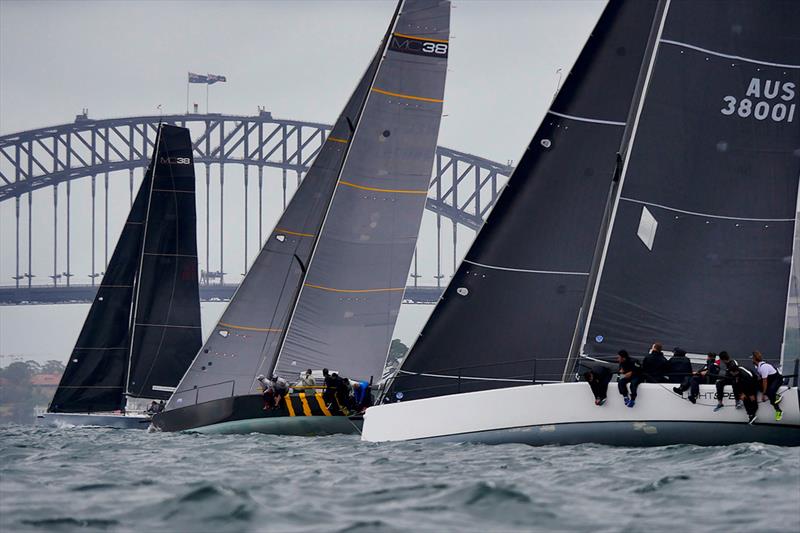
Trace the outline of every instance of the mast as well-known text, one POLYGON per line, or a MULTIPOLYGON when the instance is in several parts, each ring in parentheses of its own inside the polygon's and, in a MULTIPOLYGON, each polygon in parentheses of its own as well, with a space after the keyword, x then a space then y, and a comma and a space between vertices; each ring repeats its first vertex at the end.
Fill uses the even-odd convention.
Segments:
POLYGON ((135 293, 132 303, 129 327, 129 348, 127 356, 127 367, 125 377, 125 388, 124 392, 125 396, 130 395, 131 366, 132 366, 136 320, 141 281, 141 275, 144 258, 144 242, 146 238, 149 223, 153 186, 157 170, 159 151, 161 144, 162 127, 163 123, 159 121, 154 153, 152 160, 152 174, 147 191, 147 202, 144 220, 143 237, 139 252, 138 261, 138 267, 134 276, 133 282, 135 293))
POLYGON ((586 341, 586 326, 593 305, 602 262, 606 250, 621 187, 621 183, 629 152, 628 148, 634 135, 647 85, 660 33, 663 29, 663 23, 666 15, 668 0, 660 0, 653 19, 652 26, 636 88, 629 113, 620 149, 616 156, 617 160, 600 231, 595 249, 594 258, 587 286, 593 289, 586 292, 576 325, 574 337, 570 347, 569 356, 565 365, 562 381, 570 381, 573 376, 580 352, 586 341))
POLYGON ((126 393, 133 397, 168 399, 202 343, 201 334, 196 233, 195 180, 192 147, 189 131, 183 128, 162 124, 159 129, 147 212, 136 280, 136 292, 130 328, 130 346, 126 393))

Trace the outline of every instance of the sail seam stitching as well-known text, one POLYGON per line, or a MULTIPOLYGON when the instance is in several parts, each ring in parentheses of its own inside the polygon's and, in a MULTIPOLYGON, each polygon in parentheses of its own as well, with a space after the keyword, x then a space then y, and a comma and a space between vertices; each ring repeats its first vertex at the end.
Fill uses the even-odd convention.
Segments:
POLYGON ((303 285, 307 287, 333 292, 352 293, 362 293, 383 292, 400 291, 405 290, 405 287, 395 288, 385 288, 363 289, 340 289, 328 287, 307 283, 303 285))
POLYGON ((602 124, 608 125, 621 126, 625 127, 626 123, 625 122, 611 121, 609 120, 595 119, 570 115, 549 110, 548 113, 560 117, 583 122, 602 124))
POLYGON ((358 189, 370 191, 375 192, 394 193, 407 194, 422 194, 427 195, 429 191, 425 190, 409 190, 389 189, 369 187, 352 183, 345 181, 340 181, 339 184, 351 187, 358 189))
POLYGON ((444 99, 440 99, 425 97, 396 93, 372 87, 370 91, 376 92, 380 94, 402 98, 422 101, 436 103, 443 103, 444 99))
POLYGON ((737 60, 774 67, 796 69, 800 69, 800 65, 786 64, 777 63, 760 60, 729 54, 714 51, 678 41, 666 39, 660 39, 661 43, 669 44, 694 50, 729 59, 737 60))
POLYGON ((280 228, 277 228, 273 231, 276 233, 283 233, 297 236, 306 237, 314 237, 315 235, 313 234, 297 232, 280 228))
POLYGON ((284 331, 280 328, 262 328, 247 326, 243 326, 235 325, 227 323, 219 322, 218 325, 221 326, 233 329, 244 330, 248 331, 271 332, 279 332, 284 331))
POLYGON ((200 329, 200 326, 190 326, 180 325, 158 324, 138 323, 134 323, 135 326, 150 327, 163 327, 172 328, 195 329, 200 329))
POLYGON ((795 218, 783 218, 777 219, 763 218, 737 217, 711 214, 684 210, 660 204, 644 201, 622 196, 619 199, 629 202, 654 207, 663 209, 684 214, 702 217, 729 220, 734 220, 758 222, 794 222, 795 218))
POLYGON ((394 36, 404 38, 421 41, 427 42, 444 43, 449 43, 449 41, 447 40, 438 39, 421 37, 398 33, 393 33, 394 36))
POLYGON ((143 255, 152 256, 178 257, 198 258, 197 257, 197 255, 181 254, 176 254, 156 253, 152 253, 144 252, 143 255))
POLYGON ((329 136, 327 139, 334 142, 341 143, 345 143, 345 144, 349 142, 348 140, 344 139, 337 138, 332 136, 329 136))
POLYGON ((480 263, 464 259, 463 262, 490 269, 523 273, 544 274, 569 275, 584 276, 588 276, 589 272, 561 271, 540 270, 505 267, 480 263))

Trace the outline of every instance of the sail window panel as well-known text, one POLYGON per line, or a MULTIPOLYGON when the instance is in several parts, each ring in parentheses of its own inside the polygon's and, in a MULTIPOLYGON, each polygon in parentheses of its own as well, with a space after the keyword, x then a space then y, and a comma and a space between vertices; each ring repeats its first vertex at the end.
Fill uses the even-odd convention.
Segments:
POLYGON ((790 123, 786 118, 776 122, 771 116, 775 106, 800 105, 800 88, 792 101, 784 101, 778 96, 772 99, 748 97, 747 92, 753 79, 760 79, 762 91, 766 80, 780 80, 800 87, 800 70, 781 69, 745 63, 732 64, 730 60, 711 57, 692 51, 685 51, 661 44, 636 137, 635 156, 630 160, 623 192, 624 197, 695 213, 734 218, 779 219, 794 219, 797 177, 800 172, 800 157, 794 155, 800 135, 800 114, 790 123), (755 105, 760 105, 759 110, 767 109, 768 116, 759 120, 755 115, 755 105), (728 97, 735 99, 734 111, 728 115, 728 97))
POLYGON ((768 0, 756 2, 749 0, 729 0, 722 2, 715 0, 672 0, 669 9, 669 16, 661 39, 674 40, 721 53, 786 64, 800 64, 800 57, 796 52, 798 22, 800 18, 800 3, 794 0, 768 0))
POLYGON ((643 207, 641 213, 639 224, 637 231, 637 235, 644 244, 649 250, 652 250, 658 224, 657 220, 653 216, 651 212, 645 207, 643 207))

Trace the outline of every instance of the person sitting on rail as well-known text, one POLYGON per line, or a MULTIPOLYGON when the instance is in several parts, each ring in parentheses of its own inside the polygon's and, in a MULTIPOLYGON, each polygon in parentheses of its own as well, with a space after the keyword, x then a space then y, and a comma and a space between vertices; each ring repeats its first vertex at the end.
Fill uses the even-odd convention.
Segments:
POLYGON ((606 366, 600 365, 596 365, 582 375, 589 385, 595 398, 595 405, 602 406, 606 402, 607 396, 607 388, 612 376, 611 372, 606 366))
POLYGON ((642 362, 642 368, 643 376, 648 383, 662 383, 667 382, 667 372, 668 362, 662 350, 662 344, 656 343, 652 345, 650 352, 644 358, 642 362))
POLYGON ((618 390, 623 397, 625 405, 630 408, 634 408, 638 387, 642 380, 642 374, 641 365, 638 360, 630 357, 627 351, 623 349, 618 352, 617 361, 619 364, 618 374, 621 376, 618 381, 618 390), (630 383, 630 394, 627 390, 630 383))
POLYGON ((716 380, 716 396, 718 403, 714 408, 715 413, 723 408, 724 387, 729 384, 733 390, 733 396, 735 400, 735 405, 736 409, 741 409, 743 404, 740 398, 741 395, 738 386, 737 381, 732 374, 732 369, 740 366, 736 360, 730 358, 729 354, 725 351, 721 351, 719 354, 720 363, 725 365, 725 372, 724 376, 720 377, 716 380))
POLYGON ((690 394, 688 398, 691 403, 695 404, 699 393, 699 384, 711 384, 715 383, 720 371, 719 364, 717 360, 717 354, 710 351, 707 355, 706 364, 701 368, 685 379, 680 385, 673 388, 673 391, 677 394, 682 395, 684 391, 689 390, 690 394))
POLYGON ((670 383, 680 384, 692 376, 693 370, 691 362, 686 355, 686 351, 681 349, 682 348, 675 347, 673 351, 673 356, 668 360, 667 369, 667 373, 670 383))
POLYGON ((306 388, 315 386, 316 382, 311 369, 306 369, 305 373, 301 373, 300 379, 295 386, 301 388, 301 390, 306 388))
POLYGON ((782 398, 778 391, 783 382, 783 377, 774 366, 764 361, 761 353, 755 350, 752 354, 752 360, 760 380, 760 389, 762 393, 762 401, 769 400, 775 411, 775 421, 781 421, 783 414, 780 405, 782 398))
POLYGON ((146 414, 151 415, 151 416, 159 412, 158 407, 158 403, 154 400, 153 400, 146 410, 146 414))
MULTIPOLYGON (((328 368, 323 368, 322 372, 323 374, 325 388, 323 392, 323 400, 326 404, 328 409, 331 409, 336 402, 337 379, 330 375, 328 368)), ((338 378, 338 374, 334 374, 337 378, 338 378)))
POLYGON ((263 410, 270 410, 274 407, 275 403, 275 392, 274 383, 262 374, 255 379, 261 384, 262 390, 262 394, 264 402, 263 410))

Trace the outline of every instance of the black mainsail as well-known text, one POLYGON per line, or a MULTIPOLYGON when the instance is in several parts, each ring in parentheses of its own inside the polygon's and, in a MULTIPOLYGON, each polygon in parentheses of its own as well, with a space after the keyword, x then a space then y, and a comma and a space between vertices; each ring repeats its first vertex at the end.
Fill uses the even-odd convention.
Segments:
POLYGON ((588 355, 609 355, 621 348, 642 354, 654 340, 695 353, 725 350, 738 357, 760 349, 768 359, 779 360, 783 338, 800 168, 800 41, 798 34, 800 3, 787 0, 756 2, 676 1, 666 2, 654 53, 645 66, 647 79, 644 95, 638 106, 610 232, 607 237, 584 339, 583 352, 588 355))
POLYGON ((405 400, 530 383, 535 372, 537 381, 560 381, 575 332, 576 322, 584 297, 617 159, 656 7, 656 0, 627 2, 612 0, 606 7, 560 91, 507 184, 493 210, 393 381, 392 392, 403 392, 405 400))
POLYGON ((353 370, 359 378, 383 364, 401 293, 382 289, 404 286, 424 203, 440 120, 449 27, 449 1, 417 0, 400 3, 382 43, 304 179, 221 318, 187 372, 158 423, 167 424, 166 418, 184 419, 194 427, 226 416, 224 408, 181 415, 179 409, 258 392, 257 376, 275 371, 291 378, 308 366, 319 368, 329 361, 331 368, 353 370), (334 321, 345 318, 365 329, 375 325, 381 332, 338 359, 343 350, 319 347, 342 338, 327 329, 334 321), (297 355, 297 336, 320 357, 313 359, 297 355), (312 313, 318 329, 308 330, 307 314, 312 313), (367 253, 357 244, 369 241, 372 245, 367 253), (372 286, 352 285, 354 277, 372 286), (281 347, 292 352, 290 359, 283 358, 281 347), (306 289, 321 292, 316 298, 306 293, 306 289), (347 366, 349 361, 365 366, 347 366), (348 314, 347 305, 357 307, 348 314))
POLYGON ((188 129, 162 124, 159 129, 154 156, 146 173, 52 402, 48 411, 77 413, 113 411, 125 408, 125 395, 149 398, 165 398, 176 384, 200 345, 200 317, 195 234, 195 186, 191 143, 188 129), (141 324, 159 324, 154 338, 141 324), (177 335, 170 332, 172 324, 183 326, 177 335))

